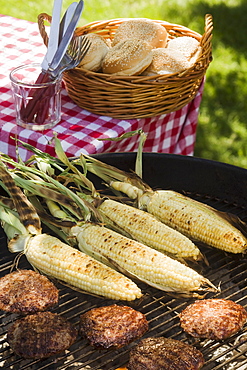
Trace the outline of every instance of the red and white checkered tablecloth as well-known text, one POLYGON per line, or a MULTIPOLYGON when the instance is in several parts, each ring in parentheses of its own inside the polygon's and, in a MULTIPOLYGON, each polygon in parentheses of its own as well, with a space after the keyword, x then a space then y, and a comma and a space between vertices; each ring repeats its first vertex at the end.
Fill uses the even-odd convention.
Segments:
MULTIPOLYGON (((68 96, 66 90, 62 90, 62 117, 61 122, 51 129, 40 132, 25 129, 16 125, 14 105, 10 88, 9 73, 13 68, 26 63, 41 62, 46 50, 39 32, 37 24, 8 16, 0 15, 0 41, 1 45, 0 52, 0 152, 7 154, 16 159, 16 138, 17 138, 55 156, 53 139, 55 131, 63 147, 68 156, 77 156, 81 153, 90 154, 106 152, 123 152, 136 151, 138 144, 137 136, 119 141, 101 141, 97 139, 106 138, 115 138, 127 132, 142 128, 147 135, 147 139, 144 148, 144 152, 160 152, 187 155, 193 155, 199 107, 202 97, 204 80, 194 100, 182 109, 171 114, 142 119, 133 119, 129 120, 112 118, 107 116, 98 116, 77 106, 68 96)), ((19 146, 18 151, 22 159, 27 160, 32 154, 19 146)))

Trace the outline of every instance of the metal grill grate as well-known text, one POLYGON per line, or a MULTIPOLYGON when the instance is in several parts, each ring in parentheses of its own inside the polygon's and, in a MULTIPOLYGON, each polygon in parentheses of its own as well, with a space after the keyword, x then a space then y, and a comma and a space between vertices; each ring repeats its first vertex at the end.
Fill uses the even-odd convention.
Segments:
MULTIPOLYGON (((179 324, 178 314, 192 301, 166 294, 143 284, 141 287, 145 293, 144 297, 136 303, 129 303, 130 306, 143 312, 149 321, 149 331, 145 336, 164 336, 185 341, 194 345, 201 350, 206 361, 203 370, 247 370, 247 340, 246 325, 244 330, 223 342, 211 341, 197 341, 184 333, 179 324)), ((6 336, 9 325, 19 316, 0 312, 0 367, 9 370, 76 370, 80 369, 87 370, 112 370, 118 367, 126 365, 131 345, 119 350, 96 350, 89 346, 86 340, 80 338, 63 354, 39 361, 25 360, 14 355, 6 340, 6 336)), ((247 260, 244 256, 234 255, 206 247, 201 248, 208 261, 209 265, 200 270, 213 284, 221 286, 221 292, 216 295, 210 294, 206 296, 231 299, 247 308, 247 260)), ((56 283, 60 291, 60 298, 59 305, 53 311, 63 315, 76 325, 78 325, 80 315, 91 308, 120 302, 94 297, 74 291, 68 287, 56 283)), ((247 210, 243 205, 239 205, 234 202, 227 202, 224 198, 205 196, 195 193, 189 193, 192 197, 224 211, 229 211, 247 221, 247 210)), ((0 256, 0 277, 10 272, 13 265, 14 257, 7 249, 6 242, 2 229, 0 229, 0 241, 1 245, 0 256)), ((31 268, 23 255, 18 262, 19 268, 31 268)))

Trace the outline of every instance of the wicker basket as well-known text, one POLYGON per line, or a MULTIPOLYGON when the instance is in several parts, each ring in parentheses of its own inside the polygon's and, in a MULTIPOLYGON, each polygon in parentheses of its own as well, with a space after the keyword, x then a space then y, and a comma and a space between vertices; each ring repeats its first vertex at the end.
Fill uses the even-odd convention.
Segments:
MULTIPOLYGON (((194 65, 190 68, 180 73, 152 76, 118 76, 105 74, 98 72, 93 72, 80 68, 76 68, 63 74, 66 88, 71 99, 79 106, 98 115, 104 115, 120 119, 127 119, 151 117, 163 114, 167 114, 180 109, 190 102, 197 93, 206 71, 212 59, 212 47, 211 43, 212 37, 213 24, 211 15, 207 14, 205 17, 205 33, 201 35, 185 27, 178 25, 162 21, 154 21, 165 27, 168 33, 168 40, 178 36, 190 36, 196 38, 200 43, 202 51, 194 65)), ((81 35, 93 32, 97 33, 108 39, 113 39, 116 30, 119 25, 128 18, 126 18, 97 22, 93 22, 81 27, 77 28, 76 34, 81 35)), ((45 20, 51 23, 51 17, 45 13, 38 15, 38 21, 39 29, 45 45, 49 44, 44 22, 45 20)))

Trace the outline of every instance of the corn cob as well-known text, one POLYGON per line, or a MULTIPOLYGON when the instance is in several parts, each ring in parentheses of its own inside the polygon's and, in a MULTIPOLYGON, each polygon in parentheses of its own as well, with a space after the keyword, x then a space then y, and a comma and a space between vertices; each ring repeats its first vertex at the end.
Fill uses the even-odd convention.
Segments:
MULTIPOLYGON (((79 289, 87 292, 112 299, 131 301, 141 297, 142 295, 141 291, 137 285, 124 275, 107 266, 78 250, 62 242, 58 239, 52 236, 45 234, 40 234, 33 237, 25 238, 24 252, 30 264, 41 272, 79 289)), ((9 243, 9 250, 14 252, 16 240, 9 243)))
POLYGON ((77 239, 80 250, 105 263, 118 268, 121 272, 126 273, 141 280, 150 285, 162 290, 169 292, 176 292, 191 295, 195 292, 212 290, 213 291, 217 290, 212 283, 192 269, 160 252, 153 249, 134 240, 128 238, 100 225, 90 224, 82 224, 84 225, 72 227, 71 232, 77 239))
POLYGON ((182 233, 194 241, 198 241, 206 244, 212 247, 233 253, 245 253, 247 248, 247 240, 245 234, 241 231, 243 228, 243 222, 234 216, 229 217, 226 213, 220 212, 215 209, 176 192, 168 190, 162 190, 154 191, 140 178, 135 174, 123 171, 99 161, 89 156, 85 156, 87 164, 87 170, 95 174, 101 178, 114 190, 126 194, 132 199, 137 201, 138 207, 152 214, 164 223, 182 233))
POLYGON ((154 217, 148 213, 125 204, 109 199, 105 199, 98 207, 98 209, 103 216, 107 226, 110 226, 123 234, 136 240, 153 248, 166 253, 177 258, 183 258, 197 260, 201 259, 201 255, 200 251, 192 241, 184 235, 161 222, 155 217, 154 217))
POLYGON ((145 208, 149 212, 154 215, 160 220, 166 224, 194 240, 199 241, 222 250, 233 253, 244 253, 247 248, 247 240, 241 232, 219 213, 215 209, 173 191, 156 191, 149 195, 149 193, 144 194, 139 200, 140 206, 145 208))

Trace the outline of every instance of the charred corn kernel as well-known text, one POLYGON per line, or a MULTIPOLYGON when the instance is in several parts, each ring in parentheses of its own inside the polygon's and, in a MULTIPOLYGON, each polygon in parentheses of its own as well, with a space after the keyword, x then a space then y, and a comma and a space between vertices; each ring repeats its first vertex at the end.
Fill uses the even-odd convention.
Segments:
POLYGON ((169 226, 179 231, 193 240, 196 240, 207 244, 211 246, 228 252, 237 253, 242 253, 246 251, 247 247, 247 240, 241 232, 229 222, 220 215, 217 211, 210 207, 173 191, 157 191, 150 194, 146 193, 140 200, 140 204, 149 212, 154 215, 160 220, 169 226))
POLYGON ((120 273, 92 258, 80 251, 62 242, 56 238, 46 234, 42 234, 30 238, 25 247, 24 252, 29 262, 40 271, 44 273, 85 291, 112 299, 131 301, 141 297, 142 293, 135 283, 120 273))
POLYGON ((192 269, 160 252, 153 249, 134 240, 128 238, 103 226, 91 224, 83 224, 85 225, 72 227, 71 232, 77 239, 79 247, 82 251, 106 263, 110 263, 119 268, 122 272, 127 272, 150 285, 163 290, 184 293, 195 291, 203 290, 203 285, 209 285, 204 289, 209 291, 209 286, 215 290, 215 287, 205 278, 192 269))
POLYGON ((108 199, 106 199, 98 208, 98 209, 104 217, 108 225, 126 235, 155 249, 172 255, 178 258, 190 258, 196 260, 200 259, 201 255, 200 251, 191 240, 179 232, 161 222, 155 217, 146 212, 124 204, 108 199))

